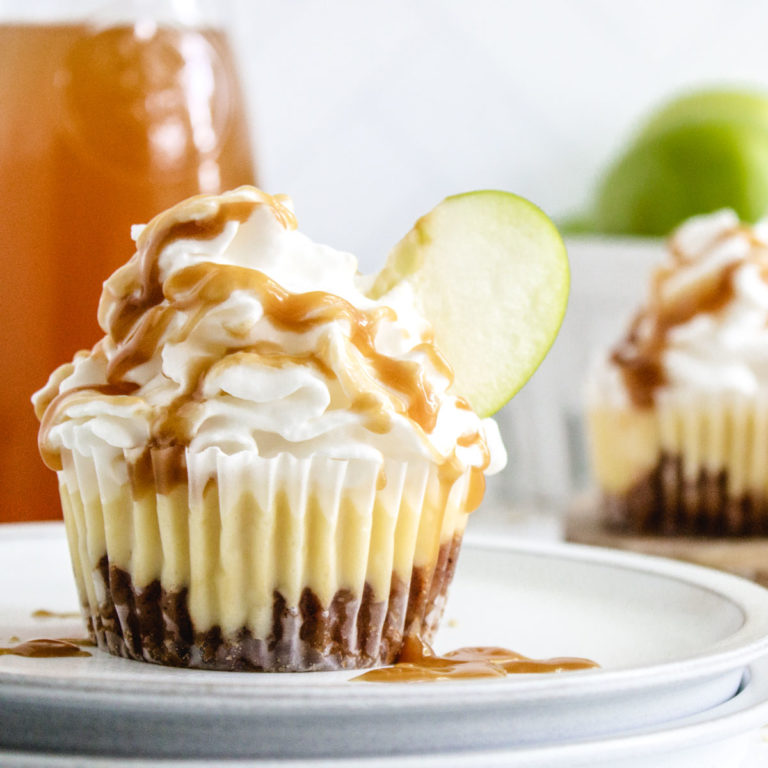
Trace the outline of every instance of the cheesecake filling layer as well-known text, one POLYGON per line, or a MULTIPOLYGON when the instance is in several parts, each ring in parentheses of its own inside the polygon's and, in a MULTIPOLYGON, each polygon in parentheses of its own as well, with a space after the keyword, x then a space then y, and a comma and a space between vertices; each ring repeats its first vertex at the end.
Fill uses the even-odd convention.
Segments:
MULTIPOLYGON (((216 449, 207 449, 216 455, 189 456, 192 483, 174 486, 169 493, 147 492, 145 484, 132 485, 127 462, 123 462, 125 476, 110 476, 103 468, 121 466, 103 455, 66 454, 60 487, 76 579, 83 603, 93 607, 105 600, 94 577, 104 559, 130 577, 133 587, 143 589, 156 581, 167 594, 186 590, 188 614, 196 631, 205 632, 216 626, 227 636, 247 625, 255 637, 266 637, 272 629, 274 594, 279 594, 289 608, 297 608, 307 588, 325 610, 342 591, 360 598, 367 589, 374 602, 387 601, 394 579, 409 585, 414 568, 431 570, 439 560, 440 547, 462 534, 466 521, 466 500, 471 491, 471 473, 447 480, 431 463, 347 461, 318 457, 299 459, 285 455, 273 460, 241 453, 229 456, 216 449), (217 464, 217 471, 210 475, 196 469, 195 462, 217 464)), ((155 454, 153 463, 162 467, 164 457, 155 454)))
POLYGON ((745 534, 763 532, 768 529, 768 393, 757 396, 674 393, 667 390, 659 394, 654 409, 593 407, 589 414, 592 462, 598 484, 604 495, 607 518, 614 527, 636 530, 717 534, 745 534))
POLYGON ((703 470, 713 475, 724 471, 728 477, 727 493, 732 496, 751 493, 768 496, 768 393, 753 397, 665 392, 660 394, 655 409, 620 408, 596 405, 590 409, 589 419, 594 471, 601 487, 609 493, 622 493, 656 466, 663 455, 681 458, 681 477, 693 482, 703 470))

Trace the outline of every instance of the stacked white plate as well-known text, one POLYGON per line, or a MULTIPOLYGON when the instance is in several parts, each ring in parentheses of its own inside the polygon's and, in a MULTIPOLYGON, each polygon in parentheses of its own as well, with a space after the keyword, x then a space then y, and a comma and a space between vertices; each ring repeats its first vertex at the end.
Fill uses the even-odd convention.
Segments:
MULTIPOLYGON (((114 658, 95 650, 90 658, 31 659, 0 655, 0 766, 183 766, 206 765, 353 766, 564 766, 737 765, 760 726, 768 723, 768 610, 768 591, 733 576, 676 562, 571 545, 536 546, 467 537, 437 646, 438 651, 466 645, 503 645, 533 657, 584 656, 599 662, 601 669, 550 675, 517 675, 502 679, 389 685, 349 681, 350 672, 270 675, 179 670, 114 658)), ((62 527, 56 523, 0 527, 0 646, 12 638, 79 636, 84 631, 78 619, 33 619, 34 610, 70 611, 77 608, 62 527)))

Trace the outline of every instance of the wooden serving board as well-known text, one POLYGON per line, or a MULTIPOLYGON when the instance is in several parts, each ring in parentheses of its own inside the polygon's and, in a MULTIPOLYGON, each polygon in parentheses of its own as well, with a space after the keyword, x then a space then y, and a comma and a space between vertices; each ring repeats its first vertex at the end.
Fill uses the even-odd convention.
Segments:
POLYGON ((768 587, 768 537, 722 538, 711 538, 680 536, 643 536, 619 533, 606 529, 599 517, 597 503, 593 497, 584 497, 572 505, 567 514, 565 526, 565 540, 577 543, 621 549, 682 560, 718 569, 738 575, 768 587))

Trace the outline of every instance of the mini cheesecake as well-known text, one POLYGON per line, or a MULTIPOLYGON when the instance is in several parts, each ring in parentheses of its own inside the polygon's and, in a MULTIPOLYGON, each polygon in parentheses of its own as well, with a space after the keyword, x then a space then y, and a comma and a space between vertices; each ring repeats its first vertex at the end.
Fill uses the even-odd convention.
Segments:
POLYGON ((726 211, 690 220, 675 233, 669 243, 667 259, 654 273, 648 302, 635 317, 628 332, 592 374, 588 397, 588 422, 594 473, 602 495, 605 520, 614 528, 639 533, 692 534, 720 536, 768 533, 768 231, 763 224, 751 227, 739 222, 734 213, 726 211))
POLYGON ((485 474, 503 467, 505 456, 494 422, 481 418, 451 389, 452 370, 434 344, 433 332, 404 287, 374 300, 364 293, 354 257, 315 244, 298 232, 289 200, 243 187, 225 195, 192 197, 137 230, 137 254, 105 283, 98 316, 106 337, 55 372, 35 398, 43 459, 57 473, 75 577, 88 626, 98 646, 116 655, 163 664, 225 670, 302 671, 366 667, 395 660, 407 635, 429 639, 438 624, 467 517, 482 499, 485 474))

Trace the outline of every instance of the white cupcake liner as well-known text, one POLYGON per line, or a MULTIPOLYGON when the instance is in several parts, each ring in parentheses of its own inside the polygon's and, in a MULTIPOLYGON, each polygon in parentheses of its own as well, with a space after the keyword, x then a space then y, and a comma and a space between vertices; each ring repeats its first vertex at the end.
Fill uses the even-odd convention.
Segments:
MULTIPOLYGON (((299 459, 287 454, 265 459, 245 452, 229 455, 213 448, 186 457, 190 482, 162 492, 132 484, 128 466, 137 456, 123 452, 64 453, 60 487, 76 582, 97 641, 113 652, 157 662, 216 668, 304 669, 366 666, 394 658, 404 632, 433 630, 437 623, 465 522, 464 502, 468 486, 468 473, 446 487, 432 463, 333 459, 322 457, 299 459)), ((162 465, 158 451, 151 458, 153 468, 162 465)))
POLYGON ((768 392, 750 396, 733 393, 700 393, 669 389, 658 391, 654 408, 642 410, 631 406, 617 407, 596 403, 590 408, 590 420, 593 461, 598 481, 606 497, 606 507, 611 522, 619 526, 639 530, 658 530, 669 533, 748 534, 768 531, 768 392))

